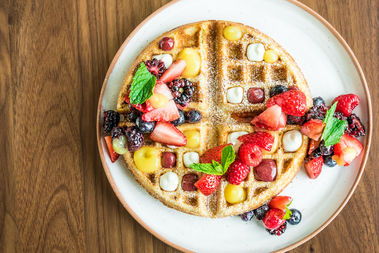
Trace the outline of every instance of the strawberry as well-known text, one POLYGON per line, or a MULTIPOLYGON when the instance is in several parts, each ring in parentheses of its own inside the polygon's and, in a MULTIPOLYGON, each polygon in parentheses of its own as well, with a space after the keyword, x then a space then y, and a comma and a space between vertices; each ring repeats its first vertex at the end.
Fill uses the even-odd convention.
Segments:
POLYGON ((217 188, 220 182, 221 178, 221 176, 217 175, 203 174, 203 175, 195 184, 196 188, 200 190, 205 196, 207 196, 213 193, 217 188))
POLYGON ((275 229, 279 227, 285 223, 285 221, 283 218, 285 214, 285 213, 283 210, 274 208, 268 211, 262 221, 265 227, 270 230, 275 229))
POLYGON ((118 154, 113 150, 112 141, 112 137, 110 136, 105 136, 104 138, 107 145, 108 152, 112 163, 113 163, 118 159, 119 155, 120 154, 118 154))
POLYGON ((256 132, 248 134, 238 137, 238 140, 242 142, 243 143, 252 143, 257 145, 261 148, 267 151, 271 151, 273 144, 275 140, 273 136, 270 133, 266 132, 256 132))
POLYGON ((308 152, 309 156, 315 149, 317 149, 321 141, 316 141, 312 139, 311 139, 308 152))
POLYGON ((269 130, 279 130, 286 126, 287 117, 286 114, 282 111, 281 107, 277 105, 273 105, 254 118, 250 123, 254 125, 258 128, 269 130))
POLYGON ((308 121, 301 126, 301 133, 307 136, 313 140, 318 141, 320 138, 322 134, 324 127, 325 124, 319 119, 312 119, 308 121))
POLYGON ((335 102, 339 102, 337 104, 336 111, 339 112, 343 113, 346 117, 350 116, 355 107, 359 104, 360 100, 358 96, 354 94, 344 94, 346 95, 341 95, 335 98, 332 103, 333 105, 335 102))
POLYGON ((306 97, 304 93, 298 90, 289 90, 287 91, 279 94, 272 97, 267 101, 266 106, 270 107, 274 105, 279 105, 286 114, 294 116, 301 116, 305 115, 306 109, 306 97))
POLYGON ((175 103, 172 99, 171 101, 169 101, 167 105, 163 107, 155 109, 149 112, 145 112, 142 116, 142 120, 147 121, 164 121, 168 122, 169 121, 173 121, 179 118, 180 116, 178 109, 175 103))
POLYGON ((200 163, 212 163, 213 160, 217 162, 221 163, 221 157, 222 151, 224 147, 229 145, 231 144, 226 144, 224 145, 218 146, 210 149, 205 152, 200 158, 200 163))
POLYGON ((167 86, 166 84, 160 81, 157 81, 156 86, 155 85, 153 93, 158 93, 164 95, 170 100, 174 99, 173 98, 171 91, 167 86))
POLYGON ((341 138, 339 142, 334 146, 334 153, 333 160, 337 160, 335 161, 340 165, 348 166, 362 151, 363 150, 363 146, 361 142, 357 139, 347 134, 344 134, 341 138))
POLYGON ((304 166, 309 178, 313 179, 317 178, 320 174, 322 169, 323 161, 323 157, 321 156, 319 157, 308 157, 305 159, 304 166))
POLYGON ((235 185, 239 185, 248 175, 249 171, 250 173, 250 168, 239 160, 235 160, 229 167, 227 173, 227 178, 228 182, 235 185))
POLYGON ((172 124, 167 122, 157 122, 155 127, 153 131, 150 136, 150 138, 154 141, 159 142, 165 144, 179 146, 184 146, 187 144, 187 140, 183 133, 172 124))
POLYGON ((164 83, 166 83, 170 82, 178 77, 183 73, 186 66, 186 62, 183 60, 178 60, 176 61, 170 65, 170 67, 166 70, 158 81, 160 81, 164 83))
POLYGON ((259 146, 252 143, 244 143, 240 146, 238 154, 240 156, 239 157, 243 163, 249 166, 255 167, 259 165, 261 163, 262 159, 262 152, 259 146))
POLYGON ((144 112, 142 113, 153 111, 151 110, 155 110, 154 109, 148 100, 145 103, 141 104, 131 104, 130 101, 129 95, 130 91, 124 96, 123 100, 139 111, 144 112))
POLYGON ((274 208, 282 210, 285 212, 289 204, 291 203, 292 199, 291 197, 287 196, 276 196, 269 202, 269 206, 270 208, 274 208))

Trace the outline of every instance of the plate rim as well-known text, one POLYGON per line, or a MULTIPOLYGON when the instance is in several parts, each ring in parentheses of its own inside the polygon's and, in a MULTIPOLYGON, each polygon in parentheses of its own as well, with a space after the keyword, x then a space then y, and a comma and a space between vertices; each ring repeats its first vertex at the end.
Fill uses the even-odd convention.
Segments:
MULTIPOLYGON (((361 178, 367 162, 372 140, 372 107, 371 96, 363 70, 356 56, 346 41, 332 25, 318 13, 303 3, 302 3, 297 0, 284 0, 301 8, 310 14, 323 24, 338 40, 347 52, 355 67, 359 75, 367 98, 368 118, 368 133, 362 161, 360 165, 359 172, 352 186, 344 200, 334 213, 319 227, 307 236, 287 246, 275 251, 276 252, 284 252, 295 248, 306 242, 315 236, 331 223, 342 210, 349 200, 354 192, 361 178)), ((129 206, 119 191, 114 181, 111 173, 104 156, 104 151, 102 147, 100 122, 101 116, 101 110, 105 89, 107 85, 110 74, 112 73, 115 65, 126 46, 135 35, 146 23, 160 12, 181 0, 173 0, 168 3, 160 7, 143 20, 128 36, 124 41, 116 53, 107 71, 101 90, 99 97, 96 120, 97 144, 104 171, 111 186, 118 199, 124 207, 138 223, 157 238, 172 247, 184 252, 193 252, 185 248, 172 242, 155 231, 140 218, 129 206)))

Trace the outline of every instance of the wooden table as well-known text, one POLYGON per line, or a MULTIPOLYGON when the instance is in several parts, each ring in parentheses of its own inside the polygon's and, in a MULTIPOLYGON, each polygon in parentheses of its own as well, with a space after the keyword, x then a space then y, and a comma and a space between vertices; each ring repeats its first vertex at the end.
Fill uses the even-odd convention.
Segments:
MULTIPOLYGON (((20 1, 1 0, 0 5, 0 218, 0 251, 7 252, 73 251, 104 252, 178 252, 154 237, 137 223, 118 201, 106 178, 100 161, 96 144, 95 123, 98 98, 105 74, 114 55, 126 37, 144 18, 168 1, 164 0, 84 1, 69 0, 61 1, 20 1)), ((329 226, 313 239, 292 252, 379 252, 378 228, 379 224, 378 206, 379 174, 377 170, 379 145, 375 145, 379 137, 379 132, 374 130, 373 143, 366 170, 358 187, 350 201, 341 213, 329 226)), ((379 37, 378 0, 303 0, 303 2, 321 14, 339 31, 353 49, 365 72, 373 100, 374 118, 379 117, 378 97, 379 93, 379 37)))

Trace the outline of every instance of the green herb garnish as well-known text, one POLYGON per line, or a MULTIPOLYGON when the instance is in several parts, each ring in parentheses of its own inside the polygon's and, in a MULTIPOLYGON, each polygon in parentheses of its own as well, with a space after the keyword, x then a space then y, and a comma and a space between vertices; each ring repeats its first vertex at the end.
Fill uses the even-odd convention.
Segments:
POLYGON ((142 104, 153 95, 153 90, 155 86, 156 82, 156 77, 149 72, 145 64, 142 62, 136 72, 133 78, 132 82, 129 96, 131 105, 132 104, 142 104))
POLYGON ((336 109, 337 103, 336 101, 332 106, 327 112, 323 121, 324 124, 325 122, 325 127, 322 135, 321 140, 324 140, 326 148, 327 147, 338 143, 344 132, 348 124, 347 121, 338 119, 334 117, 334 113, 336 109))

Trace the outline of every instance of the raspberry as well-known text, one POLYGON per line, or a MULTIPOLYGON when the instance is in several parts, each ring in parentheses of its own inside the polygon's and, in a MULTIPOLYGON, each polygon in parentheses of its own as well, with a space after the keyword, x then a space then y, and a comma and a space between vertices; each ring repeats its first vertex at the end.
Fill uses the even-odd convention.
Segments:
POLYGON ((266 132, 256 132, 248 134, 239 137, 238 140, 244 143, 252 143, 257 145, 261 148, 266 150, 267 151, 271 151, 273 144, 275 140, 273 136, 270 133, 266 132))
POLYGON ((150 73, 154 75, 159 79, 166 70, 166 68, 164 62, 160 60, 154 59, 150 60, 147 60, 145 63, 146 66, 150 73))
POLYGON ((141 132, 139 132, 138 128, 134 126, 130 128, 129 127, 126 131, 126 135, 128 140, 128 150, 132 152, 133 152, 141 148, 144 143, 144 138, 141 132))
POLYGON ((235 160, 230 166, 227 172, 227 178, 228 182, 235 185, 239 185, 247 176, 250 170, 250 168, 239 160, 235 160))
POLYGON ((175 102, 180 105, 184 107, 190 102, 195 90, 194 86, 193 85, 189 80, 182 78, 184 79, 176 79, 172 81, 169 85, 170 90, 171 89, 175 102))
POLYGON ((255 167, 259 165, 261 163, 262 159, 262 152, 259 146, 253 143, 244 143, 240 146, 238 154, 240 156, 239 157, 243 163, 249 166, 255 167))
POLYGON ((278 228, 270 230, 271 229, 266 229, 266 231, 267 231, 272 235, 280 236, 280 235, 284 233, 287 227, 287 222, 284 223, 278 228))
POLYGON ((358 96, 354 94, 344 94, 346 95, 341 95, 335 98, 332 103, 333 104, 336 102, 338 102, 336 109, 337 112, 342 112, 346 117, 350 116, 355 107, 359 104, 360 100, 358 96))
POLYGON ((344 133, 346 133, 352 136, 357 137, 363 136, 367 133, 365 133, 365 128, 359 117, 355 114, 351 114, 347 119, 348 123, 348 126, 344 133))
POLYGON ((110 134, 111 130, 116 126, 117 126, 120 120, 120 116, 118 112, 111 110, 107 110, 109 111, 104 111, 104 120, 103 125, 104 131, 106 134, 110 134))
POLYGON ((278 105, 282 108, 283 112, 289 115, 296 116, 302 116, 305 114, 306 110, 306 97, 304 93, 300 91, 296 90, 290 90, 285 92, 284 92, 274 96, 267 101, 266 106, 269 107, 274 105, 278 105))

